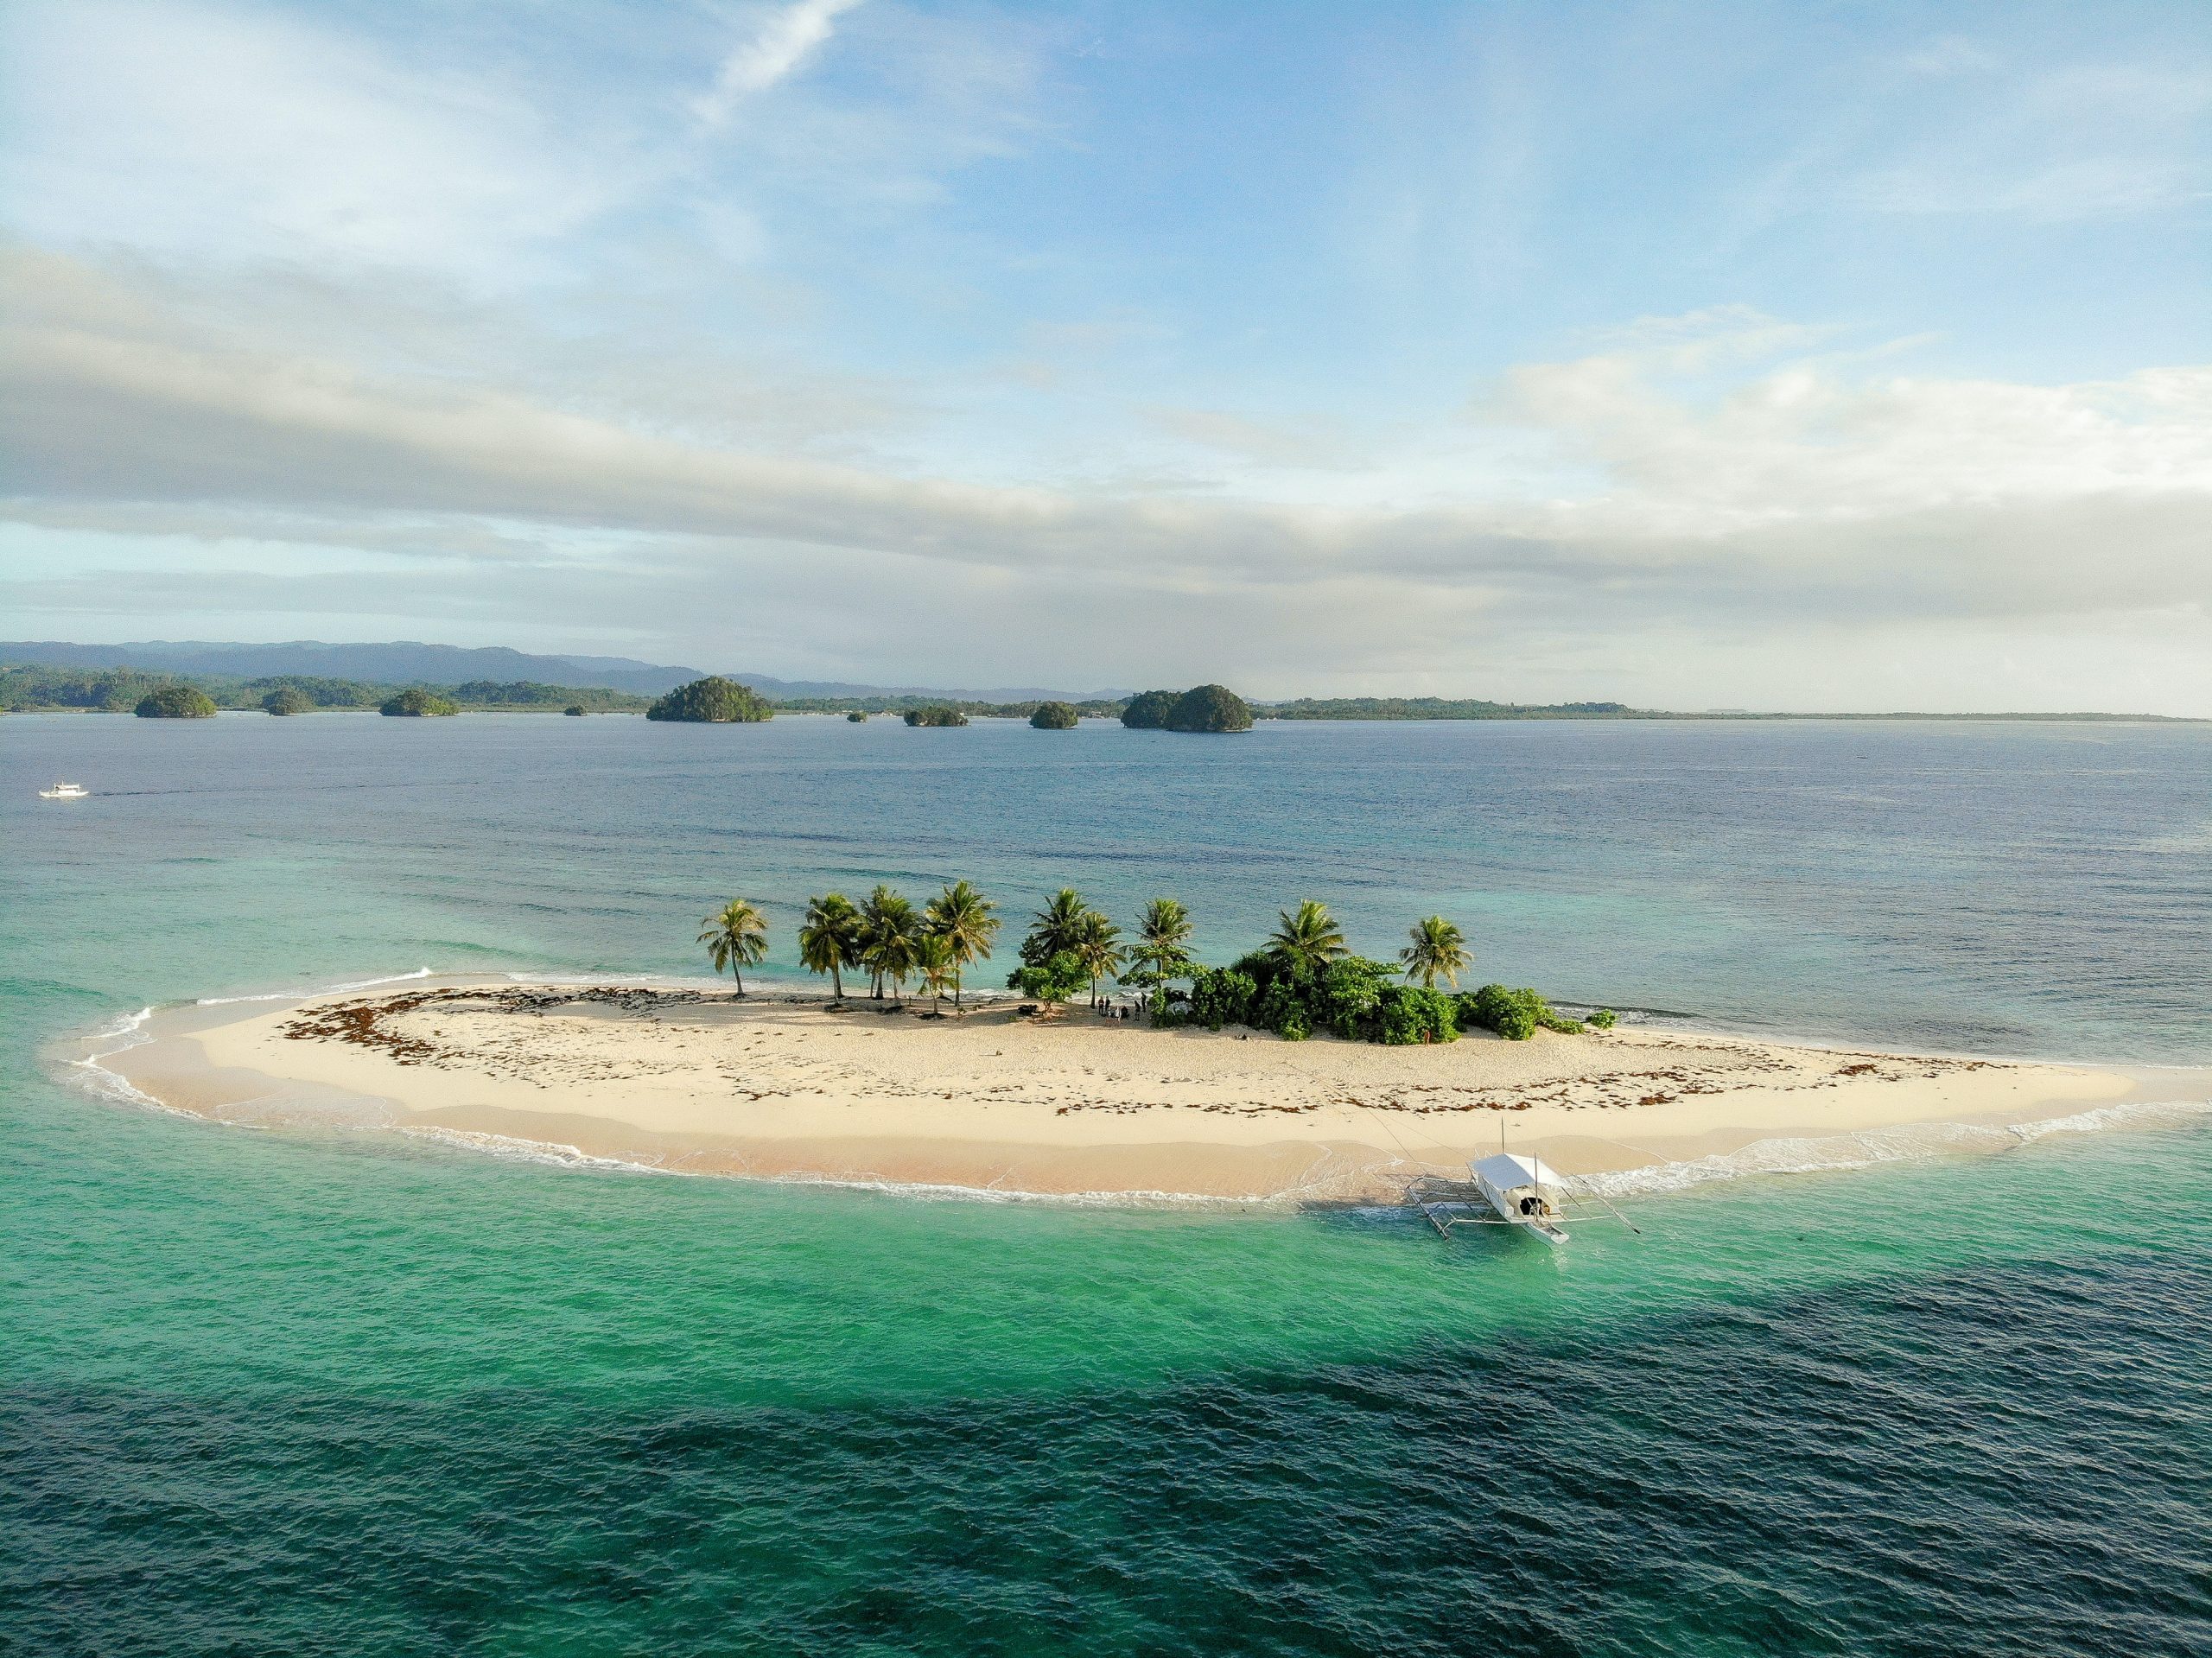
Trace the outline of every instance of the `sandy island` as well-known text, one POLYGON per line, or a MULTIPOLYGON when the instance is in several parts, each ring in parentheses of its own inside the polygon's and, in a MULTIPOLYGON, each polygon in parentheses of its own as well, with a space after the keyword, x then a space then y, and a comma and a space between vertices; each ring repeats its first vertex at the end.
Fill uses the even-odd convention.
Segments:
POLYGON ((1025 1017, 1010 1001, 976 1006, 962 1018, 759 990, 743 1000, 691 990, 428 981, 408 988, 251 1007, 179 1009, 148 1026, 152 1039, 105 1063, 161 1103, 224 1121, 372 1122, 494 1149, 527 1143, 681 1172, 1077 1194, 1246 1199, 1395 1198, 1414 1174, 1455 1169, 1507 1139, 1571 1175, 1605 1176, 1726 1155, 1764 1144, 1815 1144, 1936 1124, 1994 1126, 2065 1115, 2140 1093, 2129 1076, 2075 1067, 1789 1046, 1726 1036, 1634 1029, 1508 1043, 1479 1032, 1437 1046, 1388 1047, 1319 1038, 1294 1044, 1257 1032, 1156 1030, 1071 1008, 1056 1018, 1025 1017))

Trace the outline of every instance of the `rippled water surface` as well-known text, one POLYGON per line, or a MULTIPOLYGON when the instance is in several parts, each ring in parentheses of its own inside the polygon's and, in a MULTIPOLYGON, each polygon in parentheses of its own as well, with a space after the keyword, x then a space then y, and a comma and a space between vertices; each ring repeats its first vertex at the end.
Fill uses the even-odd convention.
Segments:
POLYGON ((1228 1215, 985 1204, 538 1167, 389 1137, 228 1131, 103 1100, 70 1084, 68 1036, 161 1002, 447 968, 683 972, 706 901, 741 891, 769 905, 785 966, 797 900, 829 885, 973 877, 1014 912, 1065 880, 1123 912, 1159 891, 1184 896, 1222 960, 1300 896, 1326 898, 1370 950, 1433 908, 1464 918, 1489 975, 1750 1030, 2057 1057, 2212 1062, 2212 740, 2196 727, 1675 725, 1270 727, 1234 741, 983 725, 950 733, 789 719, 742 731, 528 717, 233 719, 183 726, 75 715, 0 722, 0 1651, 99 1654, 872 1652, 2177 1653, 2212 1649, 2212 1135, 2200 1127, 2051 1136, 1999 1154, 1711 1185, 1637 1204, 1643 1237, 1588 1232, 1561 1255, 1483 1237, 1446 1248, 1393 1212, 1228 1215), (59 774, 97 791, 72 807, 30 797, 59 774))

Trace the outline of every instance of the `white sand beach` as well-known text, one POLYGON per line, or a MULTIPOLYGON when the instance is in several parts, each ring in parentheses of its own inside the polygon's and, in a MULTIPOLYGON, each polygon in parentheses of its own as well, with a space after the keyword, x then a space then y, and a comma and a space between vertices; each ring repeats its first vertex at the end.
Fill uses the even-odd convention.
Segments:
POLYGON ((962 1017, 759 990, 747 998, 647 987, 560 987, 429 981, 361 994, 157 1016, 147 1043, 107 1062, 135 1086, 168 1106, 226 1121, 270 1122, 340 1117, 492 1147, 531 1142, 672 1171, 1057 1193, 1091 1193, 1245 1199, 1395 1197, 1414 1173, 1451 1169, 1506 1140, 1573 1175, 1635 1170, 1732 1153, 1758 1142, 1811 1140, 1935 1123, 1992 1124, 2074 1114, 2135 1093, 2139 1083, 2114 1070, 1777 1045, 1728 1036, 1631 1028, 1508 1043, 1479 1032, 1435 1046, 1389 1047, 1321 1038, 1294 1043, 1242 1031, 1156 1030, 1072 1008, 1056 1017, 1024 1016, 1010 1001, 980 1003, 962 1017))

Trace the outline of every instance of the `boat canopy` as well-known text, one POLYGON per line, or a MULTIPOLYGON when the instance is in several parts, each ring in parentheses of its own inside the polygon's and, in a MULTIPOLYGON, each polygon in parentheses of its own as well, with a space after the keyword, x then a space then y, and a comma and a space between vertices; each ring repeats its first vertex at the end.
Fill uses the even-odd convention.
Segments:
POLYGON ((1509 1191, 1523 1186, 1560 1185, 1560 1177, 1540 1159, 1501 1152, 1472 1163, 1470 1172, 1499 1191, 1509 1191))

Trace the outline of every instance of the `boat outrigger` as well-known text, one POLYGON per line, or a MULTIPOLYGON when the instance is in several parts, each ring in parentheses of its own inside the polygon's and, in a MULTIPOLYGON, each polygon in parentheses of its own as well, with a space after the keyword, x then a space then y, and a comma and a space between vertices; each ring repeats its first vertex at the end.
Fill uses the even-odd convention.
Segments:
POLYGON ((1504 1225, 1517 1227, 1552 1246, 1561 1245, 1569 1239, 1564 1224, 1569 1220, 1616 1222, 1637 1230, 1610 1202, 1599 1196, 1569 1193, 1558 1175, 1539 1159, 1502 1151, 1470 1163, 1467 1181, 1426 1175, 1408 1186, 1408 1199, 1416 1204, 1440 1236, 1449 1239, 1459 1226, 1504 1225))

